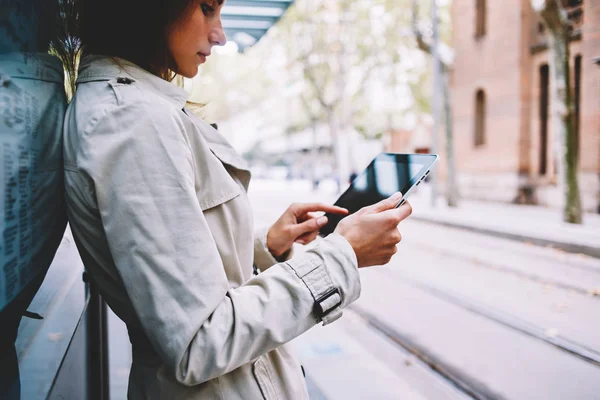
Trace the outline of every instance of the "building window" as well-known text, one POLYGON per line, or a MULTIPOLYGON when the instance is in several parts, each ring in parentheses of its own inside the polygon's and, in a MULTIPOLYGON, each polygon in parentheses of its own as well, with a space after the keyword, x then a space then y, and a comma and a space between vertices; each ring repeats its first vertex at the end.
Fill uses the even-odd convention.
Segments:
POLYGON ((475 147, 479 147, 485 145, 485 130, 486 108, 486 102, 485 93, 481 88, 476 92, 475 105, 475 132, 474 141, 475 147))
POLYGON ((549 117, 548 113, 549 109, 549 68, 547 64, 545 64, 540 67, 540 81, 539 104, 540 128, 539 166, 539 175, 543 176, 547 174, 548 160, 548 129, 549 117))
POLYGON ((485 36, 486 32, 486 21, 487 17, 486 6, 486 0, 475 0, 476 4, 475 5, 476 10, 475 33, 475 37, 477 38, 485 36))

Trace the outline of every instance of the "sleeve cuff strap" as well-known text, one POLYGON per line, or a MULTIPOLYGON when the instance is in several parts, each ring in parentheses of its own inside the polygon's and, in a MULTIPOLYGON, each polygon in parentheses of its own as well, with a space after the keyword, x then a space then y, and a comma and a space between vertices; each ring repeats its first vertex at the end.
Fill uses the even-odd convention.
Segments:
POLYGON ((286 263, 306 285, 315 301, 315 313, 318 319, 322 321, 325 326, 341 317, 342 313, 341 305, 342 301, 342 297, 338 288, 336 288, 328 273, 326 266, 321 262, 316 259, 318 257, 314 256, 307 259, 303 257, 302 262, 293 262, 296 260, 291 260, 286 263))

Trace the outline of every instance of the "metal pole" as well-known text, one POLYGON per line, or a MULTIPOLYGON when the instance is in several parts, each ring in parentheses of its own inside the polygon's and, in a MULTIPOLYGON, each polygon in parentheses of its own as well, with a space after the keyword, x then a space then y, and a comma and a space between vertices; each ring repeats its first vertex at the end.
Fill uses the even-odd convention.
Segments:
MULTIPOLYGON (((346 19, 347 4, 343 1, 338 1, 336 10, 339 14, 337 19, 338 23, 338 37, 333 39, 339 45, 339 49, 337 61, 337 91, 339 98, 339 109, 337 112, 337 117, 334 121, 337 132, 337 140, 333 143, 337 148, 337 163, 338 171, 337 175, 338 181, 338 194, 339 194, 348 178, 347 167, 347 144, 344 140, 348 140, 346 129, 346 109, 345 111, 346 100, 344 95, 346 83, 346 74, 347 70, 346 61, 346 19)), ((336 113, 333 109, 331 112, 336 113)))
POLYGON ((314 116, 311 117, 312 139, 311 162, 311 171, 312 187, 314 191, 318 188, 317 181, 321 179, 318 174, 319 152, 319 148, 317 128, 317 121, 314 116))
POLYGON ((89 300, 87 311, 87 337, 89 374, 88 399, 93 400, 109 400, 110 396, 109 389, 109 371, 108 348, 107 307, 93 283, 89 281, 88 273, 84 272, 84 281, 87 283, 89 300))
MULTIPOLYGON (((434 79, 433 88, 432 109, 433 123, 431 143, 432 149, 431 148, 432 153, 438 153, 438 140, 440 105, 440 98, 441 68, 439 52, 438 18, 437 5, 436 0, 432 0, 431 8, 433 31, 433 36, 432 53, 434 65, 433 67, 434 79)), ((438 194, 438 181, 436 172, 432 172, 430 175, 431 189, 431 201, 432 207, 435 207, 438 194)))

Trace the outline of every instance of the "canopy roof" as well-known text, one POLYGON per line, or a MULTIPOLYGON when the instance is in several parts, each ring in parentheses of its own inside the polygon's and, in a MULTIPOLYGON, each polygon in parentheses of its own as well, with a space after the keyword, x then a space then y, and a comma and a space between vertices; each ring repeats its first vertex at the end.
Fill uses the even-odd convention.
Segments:
POLYGON ((277 22, 294 0, 226 0, 221 15, 224 30, 227 36, 228 40, 236 42, 241 50, 245 48, 253 45, 277 22))

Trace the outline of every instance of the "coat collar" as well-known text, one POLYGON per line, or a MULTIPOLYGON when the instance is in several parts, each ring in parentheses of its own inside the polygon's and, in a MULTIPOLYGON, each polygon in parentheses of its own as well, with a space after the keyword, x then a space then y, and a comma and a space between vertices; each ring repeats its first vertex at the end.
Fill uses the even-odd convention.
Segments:
POLYGON ((109 80, 117 78, 128 78, 134 81, 142 83, 146 87, 175 105, 178 109, 182 109, 185 105, 188 98, 187 92, 174 84, 163 79, 124 59, 99 55, 88 55, 82 58, 78 75, 77 83, 81 83, 95 81, 109 80))
POLYGON ((247 190, 250 179, 250 175, 245 161, 219 132, 200 118, 185 106, 188 96, 187 92, 174 84, 154 75, 138 66, 124 59, 93 55, 88 55, 83 58, 80 64, 77 83, 97 81, 108 81, 120 78, 128 78, 143 86, 145 90, 150 90, 175 105, 178 110, 182 110, 207 142, 210 149, 223 163, 230 165, 240 171, 240 180, 247 190))

